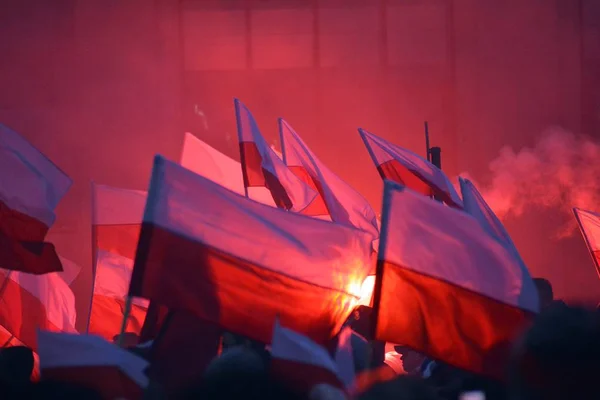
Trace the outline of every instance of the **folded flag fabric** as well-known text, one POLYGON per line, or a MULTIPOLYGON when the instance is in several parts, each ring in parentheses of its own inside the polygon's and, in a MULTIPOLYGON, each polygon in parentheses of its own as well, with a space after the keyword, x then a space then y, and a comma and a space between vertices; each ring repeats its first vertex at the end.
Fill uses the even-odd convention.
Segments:
POLYGON ((314 214, 304 213, 308 215, 329 215, 332 221, 369 232, 375 238, 379 238, 379 231, 376 213, 364 197, 335 174, 317 158, 300 137, 285 120, 279 118, 279 128, 285 165, 319 194, 320 208, 311 208, 314 214))
POLYGON ((69 189, 72 183, 70 178, 19 134, 0 124, 0 267, 7 269, 36 274, 61 271, 62 267, 58 256, 52 244, 43 242, 48 230, 54 222, 55 218, 54 210, 69 189))
POLYGON ((129 293, 156 301, 172 309, 187 310, 230 331, 266 343, 270 342, 275 315, 279 315, 282 323, 320 343, 325 342, 336 334, 357 302, 361 284, 370 269, 371 236, 365 232, 266 206, 243 197, 178 165, 156 156, 129 293))
MULTIPOLYGON (((120 332, 126 306, 126 299, 132 272, 135 255, 147 194, 143 191, 129 190, 94 184, 92 190, 93 217, 92 222, 93 238, 92 236, 95 259, 95 273, 91 312, 88 332, 99 335, 110 341, 120 332)), ((134 298, 125 331, 139 335, 145 319, 148 306, 147 300, 134 298)))
POLYGON ((149 367, 148 362, 128 351, 120 348, 95 335, 79 335, 38 331, 38 350, 41 376, 42 380, 56 380, 78 384, 95 389, 106 399, 114 399, 119 398, 140 399, 144 389, 148 387, 149 381, 144 371, 149 367))
MULTIPOLYGON (((525 264, 512 239, 499 219, 485 201, 483 197, 472 182, 459 176, 459 183, 463 200, 464 210, 479 222, 483 229, 487 231, 491 236, 499 241, 514 257, 520 267, 522 275, 522 285, 519 303, 525 307, 538 303, 539 299, 536 288, 529 271, 525 264)), ((539 303, 536 309, 534 306, 535 311, 539 311, 539 303)))
POLYGON ((381 241, 379 254, 378 273, 382 278, 375 286, 374 308, 376 316, 375 336, 378 340, 403 344, 434 359, 471 371, 497 377, 502 377, 511 342, 527 325, 538 308, 537 300, 527 304, 520 303, 522 288, 532 286, 526 283, 519 264, 505 246, 490 236, 473 217, 463 212, 444 206, 390 181, 386 181, 385 186, 381 241))
POLYGON ((579 227, 596 268, 598 274, 600 277, 600 214, 590 211, 577 208, 573 208, 573 212, 578 223, 579 227))
POLYGON ((68 284, 59 273, 50 273, 42 275, 35 275, 14 271, 0 270, 0 324, 20 341, 35 350, 37 346, 36 334, 38 329, 48 330, 58 332, 76 332, 75 328, 76 316, 75 297, 68 284))
POLYGON ((449 205, 456 208, 462 208, 462 200, 445 174, 437 167, 422 157, 406 149, 391 143, 363 129, 358 130, 368 151, 382 178, 396 182, 426 196, 436 196, 449 205))
POLYGON ((243 177, 245 186, 248 190, 248 197, 255 199, 249 188, 256 187, 265 188, 269 190, 277 207, 298 212, 302 212, 317 198, 318 194, 286 167, 284 163, 268 144, 262 135, 252 114, 242 102, 235 98, 234 103, 235 107, 243 177))
POLYGON ((276 320, 274 325, 271 349, 271 370, 274 375, 301 391, 309 393, 312 388, 320 384, 327 384, 345 390, 351 390, 354 383, 354 365, 350 341, 351 329, 347 327, 342 330, 334 358, 329 354, 326 348, 316 343, 305 336, 284 327, 276 320))

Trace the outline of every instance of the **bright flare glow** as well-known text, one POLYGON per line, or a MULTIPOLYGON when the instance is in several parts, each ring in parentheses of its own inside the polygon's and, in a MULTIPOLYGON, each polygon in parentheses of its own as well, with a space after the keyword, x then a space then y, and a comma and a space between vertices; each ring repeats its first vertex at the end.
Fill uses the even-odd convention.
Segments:
POLYGON ((367 276, 363 282, 359 292, 360 301, 359 299, 358 305, 370 306, 374 288, 375 280, 375 275, 370 275, 372 276, 367 276))

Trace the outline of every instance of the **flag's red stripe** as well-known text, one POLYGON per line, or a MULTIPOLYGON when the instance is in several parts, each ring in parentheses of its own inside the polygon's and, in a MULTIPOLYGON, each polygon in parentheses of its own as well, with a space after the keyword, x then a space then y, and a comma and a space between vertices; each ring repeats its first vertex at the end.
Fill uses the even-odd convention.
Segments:
POLYGON ((266 187, 271 193, 274 201, 278 208, 291 209, 293 205, 286 191, 277 178, 270 172, 262 167, 262 157, 255 143, 253 142, 240 142, 240 150, 242 171, 245 187, 266 187))
POLYGON ((8 206, 4 202, 0 201, 0 231, 10 238, 18 241, 39 242, 43 241, 48 231, 49 227, 38 220, 28 215, 13 209, 8 206))
POLYGON ((512 341, 528 326, 533 314, 439 279, 424 275, 387 262, 384 265, 384 270, 376 336, 378 340, 396 343, 401 343, 433 358, 463 369, 499 378, 504 376, 507 359, 512 341))
POLYGON ((292 330, 306 335, 318 343, 323 343, 335 335, 350 312, 355 298, 347 293, 313 285, 255 265, 149 223, 143 223, 138 251, 130 288, 131 295, 155 300, 171 309, 181 309, 191 311, 199 317, 230 331, 269 344, 276 315, 280 316, 281 323, 292 330))
MULTIPOLYGON (((103 295, 94 294, 90 320, 90 325, 89 329, 90 333, 99 335, 109 341, 113 340, 114 336, 119 334, 124 316, 125 306, 125 300, 103 295)), ((146 316, 146 309, 132 303, 130 315, 127 322, 126 331, 139 335, 146 316)))
POLYGON ((461 206, 455 203, 451 196, 447 192, 444 188, 439 188, 431 183, 424 177, 416 171, 412 171, 404 166, 396 160, 392 160, 382 163, 377 167, 381 177, 401 184, 412 190, 427 196, 432 196, 434 195, 438 197, 447 204, 454 207, 461 208, 461 206))
POLYGON ((312 202, 302 212, 302 214, 310 216, 323 216, 331 214, 324 199, 325 199, 323 188, 320 182, 312 177, 304 167, 300 166, 289 166, 288 168, 299 178, 318 194, 312 202))
POLYGON ((129 224, 127 225, 94 225, 97 248, 132 260, 134 259, 141 225, 139 224, 129 224))
POLYGON ((48 319, 45 304, 37 297, 22 287, 16 282, 9 278, 5 276, 0 279, 0 286, 4 288, 0 300, 0 324, 20 341, 33 349, 37 349, 37 329, 47 330, 59 332, 63 330, 56 326, 48 319))
POLYGON ((138 385, 127 376, 116 366, 85 365, 75 366, 44 368, 41 372, 43 380, 51 380, 71 383, 97 390, 104 399, 142 399, 143 390, 138 385))
POLYGON ((407 187, 412 190, 427 196, 432 196, 433 192, 432 187, 426 182, 396 160, 392 160, 382 163, 377 167, 382 179, 386 179, 397 182, 407 187))

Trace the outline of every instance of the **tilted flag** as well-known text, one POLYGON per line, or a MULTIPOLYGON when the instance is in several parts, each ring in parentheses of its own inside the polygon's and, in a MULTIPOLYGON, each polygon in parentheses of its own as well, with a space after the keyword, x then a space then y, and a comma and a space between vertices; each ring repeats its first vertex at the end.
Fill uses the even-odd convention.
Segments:
POLYGON ((600 277, 600 214, 590 211, 584 210, 577 208, 573 208, 574 215, 578 223, 579 227, 596 268, 598 274, 600 277))
MULTIPOLYGON (((240 163, 220 152, 190 133, 185 133, 184 142, 180 164, 184 167, 217 183, 241 195, 245 194, 244 182, 242 174, 242 167, 240 163)), ((252 190, 252 199, 267 205, 275 206, 273 198, 271 194, 268 190, 252 190)))
POLYGON ((248 197, 255 199, 249 188, 258 187, 267 188, 270 192, 277 207, 297 212, 301 212, 308 207, 319 195, 287 168, 283 161, 277 156, 264 139, 252 114, 239 100, 235 98, 234 102, 235 106, 243 177, 245 186, 248 190, 248 197))
POLYGON ((448 178, 439 168, 420 156, 406 149, 391 143, 363 129, 358 129, 366 147, 382 178, 396 182, 426 196, 437 196, 448 205, 457 208, 462 208, 462 201, 448 178))
POLYGON ((287 166, 291 170, 319 194, 321 209, 315 209, 315 215, 329 214, 332 221, 368 232, 375 238, 379 238, 379 232, 376 213, 364 197, 325 166, 317 158, 299 136, 285 120, 279 118, 279 127, 284 161, 287 166))
POLYGON ((35 274, 62 271, 60 260, 52 244, 43 242, 49 229, 55 221, 54 210, 69 189, 72 183, 71 179, 39 151, 17 133, 0 124, 0 268, 35 274))
POLYGON ((355 376, 354 371, 354 362, 350 341, 351 329, 347 327, 343 328, 340 334, 340 339, 333 358, 326 348, 316 343, 305 336, 280 325, 279 321, 276 319, 273 330, 271 349, 271 373, 297 390, 308 393, 315 386, 321 384, 327 384, 340 389, 350 391, 354 383, 355 376))
MULTIPOLYGON (((110 341, 119 333, 124 316, 126 301, 145 204, 147 195, 141 191, 121 189, 108 186, 92 184, 92 244, 94 257, 95 273, 91 312, 88 331, 101 336, 110 341)), ((143 299, 134 299, 127 323, 126 332, 131 332, 139 335, 147 312, 148 302, 143 299)))
POLYGON ((50 273, 39 276, 15 271, 0 270, 0 324, 16 338, 27 346, 37 350, 37 333, 38 329, 60 332, 76 332, 75 328, 76 316, 75 296, 61 273, 50 273))
POLYGON ((375 332, 376 339, 394 343, 401 343, 432 358, 469 371, 497 377, 503 374, 510 344, 527 325, 538 309, 537 299, 533 295, 521 296, 522 289, 531 286, 516 260, 506 247, 490 236, 473 217, 467 214, 432 201, 391 181, 385 181, 385 188, 381 238, 377 273, 382 278, 376 283, 374 305, 376 323, 375 332), (521 304, 522 298, 531 299, 530 304, 521 304))
POLYGON ((38 335, 38 347, 41 378, 45 380, 52 380, 71 383, 94 389, 105 399, 139 399, 149 384, 149 380, 145 373, 149 365, 147 361, 127 350, 118 347, 97 336, 64 334, 40 331, 38 335))
POLYGON ((459 177, 459 181, 463 202, 464 210, 478 221, 483 228, 494 238, 504 245, 507 250, 511 253, 519 264, 523 276, 520 302, 525 305, 537 302, 539 299, 535 285, 532 280, 528 269, 510 236, 501 222, 486 202, 473 183, 467 179, 459 177))
POLYGON ((365 232, 266 206, 243 197, 174 163, 156 156, 129 294, 153 300, 169 308, 187 310, 199 317, 231 331, 265 343, 270 341, 275 316, 292 329, 321 343, 336 334, 358 301, 358 291, 370 268, 371 236, 365 232))

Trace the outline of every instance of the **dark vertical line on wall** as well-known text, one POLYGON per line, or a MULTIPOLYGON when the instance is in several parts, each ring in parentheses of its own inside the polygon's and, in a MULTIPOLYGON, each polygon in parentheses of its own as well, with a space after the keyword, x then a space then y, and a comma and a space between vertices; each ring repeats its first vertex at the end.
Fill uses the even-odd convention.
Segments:
POLYGON ((319 135, 324 131, 322 128, 322 104, 323 100, 322 95, 321 61, 320 36, 320 29, 319 22, 320 18, 319 7, 320 5, 319 0, 312 0, 313 22, 313 63, 314 85, 314 116, 315 120, 316 134, 319 135))
POLYGON ((252 37, 252 12, 253 0, 245 0, 245 23, 246 31, 245 35, 246 41, 246 61, 247 69, 250 70, 253 68, 253 60, 252 37))
POLYGON ((585 0, 577 0, 578 14, 579 51, 580 73, 580 128, 582 132, 587 133, 590 127, 588 123, 587 111, 588 109, 586 87, 586 78, 585 35, 585 0))
POLYGON ((461 154, 459 154, 460 144, 460 136, 458 130, 457 82, 456 61, 456 36, 454 18, 455 7, 454 0, 446 0, 446 31, 447 53, 447 77, 445 98, 447 126, 447 133, 450 137, 446 143, 450 144, 447 152, 446 165, 450 164, 450 174, 458 173, 459 169, 464 168, 460 165, 461 154))

